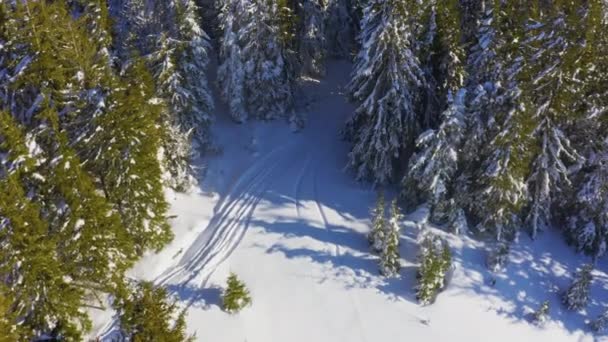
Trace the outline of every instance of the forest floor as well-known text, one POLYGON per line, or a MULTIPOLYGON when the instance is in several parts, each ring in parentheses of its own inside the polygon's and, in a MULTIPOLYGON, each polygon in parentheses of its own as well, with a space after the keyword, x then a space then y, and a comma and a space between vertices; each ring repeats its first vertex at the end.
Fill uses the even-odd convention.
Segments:
MULTIPOLYGON (((557 231, 544 232, 533 242, 524 233, 513 249, 513 260, 503 272, 491 274, 484 265, 486 245, 465 234, 458 236, 445 234, 453 250, 455 267, 450 284, 433 305, 419 306, 414 293, 418 228, 427 215, 424 207, 406 216, 402 225, 401 248, 403 267, 399 277, 388 279, 379 276, 377 256, 370 254, 366 239, 370 209, 374 204, 376 193, 369 184, 356 182, 352 174, 345 169, 349 144, 340 139, 339 130, 354 110, 343 94, 351 65, 343 62, 330 62, 325 80, 304 80, 302 95, 297 100, 299 109, 307 114, 305 129, 293 133, 285 122, 254 122, 238 125, 228 120, 225 107, 218 107, 219 116, 214 128, 215 139, 222 152, 197 162, 203 175, 199 187, 188 194, 169 193, 175 240, 161 253, 148 255, 131 271, 131 276, 167 286, 188 310, 188 329, 201 342, 307 342, 452 341, 594 341, 586 325, 608 306, 608 267, 594 271, 591 303, 584 312, 568 312, 560 303, 560 292, 567 288, 577 267, 590 259, 567 247, 557 231), (253 304, 234 316, 221 311, 221 293, 229 272, 235 272, 250 288, 253 304), (542 328, 530 323, 530 315, 545 299, 550 301, 550 319, 542 328)), ((112 337, 111 313, 94 311, 95 333, 107 341, 112 337)))

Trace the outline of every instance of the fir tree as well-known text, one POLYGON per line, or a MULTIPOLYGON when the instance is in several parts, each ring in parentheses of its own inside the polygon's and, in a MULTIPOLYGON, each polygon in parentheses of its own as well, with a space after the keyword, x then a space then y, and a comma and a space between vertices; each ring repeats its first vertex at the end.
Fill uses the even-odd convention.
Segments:
POLYGON ((228 0, 223 8, 221 19, 224 36, 220 50, 220 66, 218 70, 218 82, 225 101, 229 103, 232 117, 239 122, 246 121, 249 116, 262 119, 271 119, 288 116, 295 124, 296 117, 292 110, 293 100, 293 71, 289 66, 286 58, 288 52, 285 47, 281 29, 280 12, 284 7, 279 6, 275 3, 258 0, 228 0))
POLYGON ((120 325, 122 337, 129 341, 150 341, 154 340, 172 342, 193 341, 193 337, 189 337, 186 332, 186 325, 185 320, 186 314, 185 310, 179 310, 178 305, 170 300, 167 290, 161 287, 156 287, 152 284, 148 282, 142 282, 123 290, 126 294, 118 297, 115 304, 120 320, 120 325))
POLYGON ((605 311, 589 324, 590 325, 593 331, 599 333, 603 333, 606 329, 607 326, 608 328, 608 311, 605 311))
POLYGON ((541 325, 543 324, 547 321, 549 314, 549 309, 550 309, 549 305, 549 301, 544 301, 540 307, 537 311, 533 313, 533 323, 537 325, 541 325))
POLYGON ((231 273, 227 281, 227 287, 224 293, 222 298, 223 304, 223 309, 227 312, 231 314, 237 313, 247 306, 251 305, 251 298, 249 292, 244 283, 237 278, 236 274, 231 273))
POLYGON ((248 0, 240 1, 226 1, 221 9, 220 16, 221 28, 223 31, 222 43, 219 50, 221 63, 218 69, 218 84, 223 98, 228 104, 230 114, 235 121, 240 122, 246 121, 249 116, 246 100, 245 78, 246 74, 245 62, 243 52, 240 45, 239 28, 244 25, 244 16, 251 16, 251 6, 248 0))
POLYGON ((595 0, 589 2, 588 8, 584 16, 586 27, 584 31, 586 43, 579 60, 580 69, 583 74, 579 76, 583 81, 581 86, 586 88, 578 98, 585 113, 583 119, 578 121, 575 127, 573 137, 574 143, 577 148, 585 156, 585 164, 580 169, 571 172, 574 185, 570 195, 562 199, 561 205, 568 209, 566 214, 559 217, 568 223, 565 231, 568 241, 575 245, 578 250, 583 251, 597 258, 605 254, 608 234, 608 221, 604 214, 608 205, 606 193, 608 193, 606 186, 608 178, 608 143, 603 134, 607 124, 605 112, 608 107, 607 93, 608 85, 606 79, 603 75, 608 71, 608 48, 606 35, 602 34, 608 25, 608 20, 605 3, 595 0))
POLYGON ((298 10, 300 18, 299 23, 298 55, 301 62, 301 74, 317 77, 321 77, 325 75, 325 68, 324 63, 327 52, 326 49, 325 26, 326 11, 323 0, 300 0, 300 4, 298 10))
POLYGON ((416 112, 420 89, 423 85, 424 76, 414 53, 412 31, 409 12, 405 2, 391 0, 387 1, 372 1, 365 7, 359 39, 362 48, 357 57, 351 81, 348 87, 352 98, 359 106, 352 118, 348 122, 344 134, 354 143, 349 156, 349 167, 355 170, 358 179, 370 179, 377 183, 385 183, 395 179, 398 163, 405 161, 412 149, 414 140, 419 132, 419 119, 416 112))
POLYGON ((136 255, 140 255, 147 249, 160 249, 173 237, 166 220, 167 204, 162 190, 161 171, 157 158, 160 145, 161 133, 157 124, 162 109, 154 95, 154 89, 151 77, 141 59, 134 59, 132 64, 126 69, 123 79, 113 79, 113 91, 109 94, 104 112, 96 119, 96 125, 100 127, 97 133, 90 138, 89 142, 93 148, 89 150, 91 161, 89 167, 98 180, 106 197, 113 205, 119 214, 127 235, 134 242, 136 255))
POLYGON ((486 262, 486 267, 493 272, 497 272, 504 268, 509 261, 510 247, 509 242, 499 241, 492 246, 488 254, 486 262))
POLYGON ((357 18, 353 18, 351 10, 353 6, 351 6, 352 0, 327 0, 327 14, 325 24, 325 33, 328 54, 335 57, 350 57, 355 44, 356 28, 358 23, 357 18))
POLYGON ((588 264, 582 266, 580 270, 578 271, 574 280, 571 285, 564 294, 562 298, 562 301, 568 310, 575 310, 577 311, 583 309, 587 304, 589 300, 589 295, 590 287, 593 277, 591 273, 594 265, 588 264))
POLYGON ((448 272, 451 267, 451 252, 447 243, 444 239, 431 233, 426 233, 421 241, 420 246, 419 260, 420 264, 417 274, 417 283, 416 287, 417 297, 421 304, 426 305, 433 303, 438 293, 447 286, 447 280, 448 272))
POLYGON ((372 223, 371 230, 367 237, 369 243, 371 247, 374 252, 379 253, 383 250, 383 243, 385 240, 386 229, 385 212, 385 203, 384 196, 383 192, 379 192, 377 197, 376 204, 375 208, 371 212, 372 219, 372 223))
POLYGON ((449 107, 442 115, 443 121, 440 127, 435 131, 431 130, 424 133, 419 137, 417 143, 421 151, 413 156, 404 183, 407 192, 405 197, 415 188, 422 197, 429 199, 431 212, 431 220, 436 223, 443 223, 452 215, 451 210, 459 210, 450 206, 450 199, 453 195, 452 185, 459 166, 459 152, 464 136, 465 127, 464 116, 466 90, 460 90, 453 99, 450 95, 449 107))
POLYGON ((10 299, 7 295, 8 291, 4 289, 0 289, 0 331, 2 331, 2 335, 0 335, 0 342, 12 342, 18 340, 18 334, 17 332, 18 328, 17 323, 10 310, 11 304, 12 304, 10 299))
POLYGON ((399 222, 401 218, 401 214, 395 199, 391 203, 391 217, 387 226, 383 243, 383 247, 380 256, 380 270, 381 274, 387 277, 391 277, 397 275, 401 267, 399 249, 400 229, 399 222))

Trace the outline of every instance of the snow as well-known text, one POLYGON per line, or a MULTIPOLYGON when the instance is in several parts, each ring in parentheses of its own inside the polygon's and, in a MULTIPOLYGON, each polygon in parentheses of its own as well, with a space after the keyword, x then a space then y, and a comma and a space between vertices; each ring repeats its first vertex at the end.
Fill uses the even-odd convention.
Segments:
MULTIPOLYGON (((199 188, 187 194, 166 193, 170 202, 175 239, 163 252, 147 255, 131 272, 131 276, 165 285, 188 310, 188 328, 198 341, 231 342, 447 341, 594 341, 586 323, 605 311, 608 275, 602 270, 594 270, 590 304, 584 312, 569 312, 560 304, 560 291, 567 289, 578 266, 590 260, 566 247, 559 233, 551 230, 542 232, 534 242, 524 235, 511 249, 512 260, 501 273, 491 274, 485 266, 486 245, 465 235, 455 236, 433 229, 438 234, 446 238, 452 248, 454 269, 451 281, 432 306, 419 306, 414 293, 418 234, 429 212, 424 207, 405 217, 402 223, 400 252, 404 264, 399 277, 386 279, 379 275, 377 257, 370 253, 366 235, 369 229, 369 209, 374 205, 376 194, 369 184, 355 182, 353 175, 345 171, 349 144, 340 140, 338 132, 355 108, 345 102, 343 91, 351 65, 343 62, 329 62, 327 79, 320 82, 306 82, 300 102, 314 103, 309 109, 306 127, 298 133, 290 132, 285 122, 250 122, 240 125, 232 123, 226 107, 217 108, 222 113, 213 128, 218 146, 223 146, 223 153, 200 161, 206 171, 199 188), (235 272, 251 291, 253 304, 235 316, 221 311, 221 291, 230 272, 235 272), (532 324, 532 315, 546 299, 550 304, 549 320, 541 327, 532 324)), ((95 334, 109 341, 112 335, 111 312, 94 312, 95 334)))

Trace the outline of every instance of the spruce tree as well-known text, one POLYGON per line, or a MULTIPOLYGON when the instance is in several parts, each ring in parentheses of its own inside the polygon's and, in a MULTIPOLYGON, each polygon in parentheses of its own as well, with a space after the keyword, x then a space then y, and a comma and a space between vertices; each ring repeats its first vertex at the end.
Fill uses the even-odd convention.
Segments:
POLYGON ((300 0, 297 13, 299 14, 299 30, 297 43, 298 45, 298 55, 301 64, 300 71, 301 74, 316 77, 321 77, 325 75, 325 58, 327 54, 327 49, 325 35, 325 29, 326 9, 323 0, 300 0))
POLYGON ((352 16, 352 6, 353 0, 327 0, 327 14, 325 24, 325 38, 329 55, 340 58, 349 58, 353 50, 357 33, 358 19, 352 16))
POLYGON ((533 315, 533 323, 537 325, 542 325, 547 321, 549 314, 549 309, 550 309, 549 305, 549 301, 544 301, 540 307, 533 315))
POLYGON ((490 249, 486 261, 486 265, 491 272, 497 272, 503 269, 507 264, 509 260, 510 250, 510 245, 508 242, 500 241, 494 244, 490 249))
POLYGON ((424 234, 420 244, 420 252, 418 257, 420 264, 417 274, 416 296, 421 304, 426 305, 433 303, 438 293, 447 286, 447 281, 448 273, 451 267, 451 252, 446 241, 440 237, 428 232, 424 234))
POLYGON ((293 105, 293 68, 289 67, 285 37, 282 27, 281 14, 284 7, 272 2, 257 0, 227 0, 222 10, 221 22, 224 33, 220 49, 220 65, 218 71, 218 82, 225 101, 229 103, 232 117, 238 122, 245 122, 249 117, 267 120, 287 116, 293 123, 297 123, 293 105))
POLYGON ((367 237, 369 243, 371 247, 374 252, 379 253, 383 250, 383 243, 385 240, 386 229, 385 208, 385 203, 384 196, 383 192, 379 192, 377 196, 376 205, 371 212, 372 220, 371 230, 367 237))
POLYGON ((362 48, 356 58, 355 67, 348 87, 351 97, 359 107, 347 123, 344 134, 354 145, 349 154, 349 167, 354 170, 358 179, 369 179, 378 184, 393 181, 397 175, 398 164, 407 160, 420 129, 416 108, 419 100, 420 91, 424 83, 424 76, 415 55, 413 31, 409 9, 406 2, 394 0, 369 2, 364 10, 359 41, 362 48))
POLYGON ((12 314, 10 308, 12 303, 8 295, 8 291, 0 288, 0 330, 2 333, 0 336, 0 342, 12 342, 18 340, 18 326, 16 321, 12 314))
POLYGON ((606 329, 608 326, 608 311, 605 311, 589 324, 590 325, 593 331, 597 333, 603 333, 606 329))
POLYGON ((608 126, 605 113, 608 106, 608 98, 607 94, 608 84, 604 76, 608 70, 608 48, 606 35, 602 34, 608 26, 608 18, 605 3, 597 0, 589 1, 588 7, 583 18, 586 24, 585 33, 585 48, 581 54, 579 63, 582 74, 579 76, 583 81, 581 86, 585 88, 581 93, 586 94, 578 97, 585 114, 572 131, 575 146, 585 156, 585 164, 579 169, 572 172, 573 188, 569 196, 564 196, 560 204, 567 209, 566 214, 559 217, 568 223, 565 231, 568 241, 575 245, 579 251, 583 251, 597 258, 603 255, 607 249, 608 221, 604 214, 608 207, 607 195, 608 190, 606 186, 608 178, 608 143, 603 134, 608 126))
POLYGON ((460 147, 464 139, 465 125, 464 118, 466 90, 460 90, 453 98, 450 94, 449 107, 442 115, 443 122, 436 131, 432 130, 427 131, 418 138, 417 144, 421 151, 415 154, 411 159, 409 169, 403 183, 406 190, 405 197, 414 190, 430 201, 431 221, 437 223, 443 223, 452 215, 451 211, 458 211, 449 201, 453 195, 452 184, 459 167, 459 155, 460 147))
POLYGON ((526 223, 530 229, 533 237, 540 231, 549 226, 552 217, 550 209, 564 190, 571 185, 568 165, 582 164, 582 158, 573 146, 567 130, 571 122, 582 118, 583 113, 577 110, 577 99, 581 96, 578 76, 579 60, 584 44, 579 43, 578 5, 567 2, 553 5, 553 10, 532 15, 528 36, 535 37, 524 42, 523 46, 531 51, 526 59, 529 65, 524 68, 523 73, 526 78, 522 85, 522 95, 521 100, 526 113, 532 120, 534 136, 538 137, 534 143, 537 149, 527 182, 530 193, 530 203, 526 213, 526 223))
POLYGON ((227 312, 231 314, 237 313, 247 306, 251 305, 251 298, 249 292, 244 283, 237 278, 236 274, 231 273, 228 278, 227 283, 227 287, 223 295, 222 299, 223 305, 223 309, 227 312))
POLYGON ((399 251, 400 229, 399 221, 402 217, 396 200, 391 201, 391 217, 387 226, 383 242, 383 247, 380 256, 380 270, 381 274, 387 277, 391 277, 397 275, 401 267, 400 255, 399 251))
POLYGON ((167 290, 161 287, 157 287, 148 282, 141 282, 122 290, 124 293, 119 296, 114 304, 120 318, 120 326, 122 338, 131 341, 161 341, 174 342, 193 341, 193 337, 187 335, 185 322, 186 314, 186 310, 179 310, 178 305, 170 299, 167 290))
POLYGON ((594 265, 588 264, 582 266, 580 270, 577 273, 574 280, 562 297, 562 301, 568 310, 575 310, 577 311, 583 309, 587 304, 589 300, 589 293, 591 284, 593 277, 591 273, 594 265))

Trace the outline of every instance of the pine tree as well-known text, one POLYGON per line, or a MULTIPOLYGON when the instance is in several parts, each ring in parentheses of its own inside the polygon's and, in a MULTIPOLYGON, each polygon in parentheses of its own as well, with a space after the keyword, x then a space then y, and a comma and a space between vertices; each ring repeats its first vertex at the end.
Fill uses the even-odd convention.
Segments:
POLYGON ((428 127, 436 127, 438 120, 437 114, 445 110, 447 97, 449 92, 455 93, 464 85, 465 71, 465 52, 462 46, 461 17, 461 8, 458 0, 433 0, 421 2, 420 10, 423 27, 423 33, 421 38, 420 57, 429 87, 427 87, 425 96, 426 100, 424 124, 428 127))
POLYGON ((152 56, 156 83, 156 95, 165 102, 160 117, 164 128, 162 141, 164 154, 163 159, 165 169, 169 174, 165 182, 172 188, 179 191, 186 191, 194 182, 192 176, 191 161, 192 153, 190 148, 191 142, 192 129, 184 129, 180 124, 180 117, 187 116, 189 98, 194 96, 184 85, 184 75, 179 71, 177 56, 182 49, 167 34, 161 34, 159 38, 159 46, 152 56))
POLYGON ((187 335, 186 330, 186 310, 179 310, 178 305, 170 300, 167 290, 161 287, 156 287, 152 284, 148 282, 142 282, 123 290, 124 294, 118 297, 114 305, 120 318, 120 325, 122 337, 129 341, 161 341, 174 342, 193 341, 193 337, 187 335))
POLYGON ((396 200, 391 201, 391 217, 385 233, 382 250, 380 256, 380 270, 381 274, 387 277, 391 277, 397 275, 401 267, 401 264, 399 251, 400 229, 399 222, 402 217, 396 200))
POLYGON ((299 22, 298 55, 301 62, 301 74, 316 77, 321 77, 325 75, 325 68, 324 64, 327 51, 325 35, 325 27, 326 11, 323 0, 300 0, 298 11, 299 13, 299 22))
POLYGON ((28 198, 27 193, 44 186, 44 177, 35 171, 45 158, 39 155, 35 142, 27 139, 22 131, 8 114, 0 113, 0 154, 3 155, 0 183, 0 222, 0 272, 3 276, 3 281, 12 295, 13 299, 14 314, 17 320, 22 321, 20 339, 27 340, 55 331, 67 338, 79 339, 81 330, 88 328, 89 322, 85 314, 78 310, 85 290, 81 287, 75 287, 72 282, 64 277, 74 264, 70 263, 66 264, 59 254, 58 237, 50 235, 50 228, 40 205, 28 198))
POLYGON ((251 298, 249 292, 244 283, 237 278, 236 274, 231 273, 227 281, 227 287, 223 295, 222 302, 223 300, 223 307, 225 311, 231 314, 237 313, 247 306, 251 305, 251 298))
POLYGON ((604 137, 607 122, 605 113, 608 106, 607 90, 608 86, 606 79, 603 75, 608 71, 608 48, 606 37, 602 32, 608 27, 608 18, 606 14, 606 4, 600 1, 595 0, 589 2, 588 8, 584 17, 586 24, 585 33, 586 47, 581 54, 579 62, 582 73, 579 77, 583 81, 581 86, 586 88, 578 98, 585 113, 584 118, 577 121, 578 125, 573 130, 573 138, 575 146, 585 156, 585 164, 575 172, 571 172, 574 186, 569 196, 564 196, 560 204, 567 209, 566 214, 559 217, 568 223, 565 231, 568 241, 575 245, 579 251, 584 251, 596 258, 602 256, 607 249, 608 221, 604 214, 608 205, 606 193, 608 193, 606 186, 608 178, 608 141, 604 137))
POLYGON ((97 133, 90 138, 90 169, 98 180, 105 195, 119 214, 128 236, 136 245, 136 256, 148 249, 158 250, 171 240, 172 234, 166 219, 167 206, 162 189, 160 166, 157 157, 160 146, 161 133, 157 124, 161 114, 161 107, 158 99, 154 97, 154 89, 152 80, 142 60, 135 58, 125 71, 123 78, 113 80, 113 91, 109 94, 104 112, 97 119, 95 123, 99 128, 97 133))
POLYGON ((244 16, 251 16, 251 7, 248 0, 240 1, 226 1, 221 9, 220 16, 221 27, 223 31, 222 43, 220 47, 220 59, 221 63, 218 69, 218 84, 223 98, 228 104, 230 114, 235 121, 240 122, 246 121, 249 116, 246 99, 247 94, 245 86, 246 69, 244 57, 242 49, 240 45, 239 28, 244 25, 244 16))
POLYGON ((221 20, 224 36, 220 50, 220 66, 218 70, 218 82, 225 101, 229 103, 232 117, 239 122, 246 121, 249 116, 266 120, 281 117, 289 117, 295 124, 296 117, 292 110, 293 102, 293 71, 288 64, 284 38, 281 31, 280 10, 284 8, 274 3, 257 0, 227 0, 223 8, 221 20))
POLYGON ((358 179, 370 179, 377 183, 385 183, 395 179, 399 162, 405 161, 412 149, 414 140, 419 132, 419 119, 416 112, 420 89, 423 85, 424 76, 414 53, 412 31, 409 13, 406 3, 394 0, 387 1, 370 1, 364 11, 359 39, 362 48, 356 58, 355 68, 348 88, 352 98, 359 106, 351 119, 347 123, 344 135, 354 143, 349 156, 349 167, 355 170, 358 179))
POLYGON ((509 261, 510 247, 509 242, 499 241, 492 246, 487 256, 486 265, 491 272, 497 272, 504 268, 509 261))
POLYGON ((178 8, 177 23, 180 41, 185 45, 178 59, 180 68, 184 78, 184 88, 190 92, 185 92, 183 101, 186 102, 186 109, 178 113, 178 120, 183 131, 188 131, 192 130, 194 139, 201 148, 208 148, 210 144, 210 136, 209 127, 212 121, 212 113, 214 109, 214 103, 207 79, 207 69, 210 58, 208 52, 210 48, 209 38, 199 23, 201 19, 198 13, 199 8, 193 0, 185 0, 183 5, 178 8))
POLYGON ((582 266, 580 270, 578 271, 574 280, 571 285, 563 295, 562 300, 568 310, 575 310, 577 311, 583 309, 587 304, 589 300, 589 295, 590 287, 593 277, 591 273, 594 265, 588 264, 582 266))
POLYGON ((540 307, 533 315, 533 323, 537 325, 541 325, 545 323, 547 320, 549 315, 549 311, 550 307, 549 306, 549 301, 544 301, 540 307))
POLYGON ((377 197, 376 204, 375 208, 371 212, 372 219, 372 223, 371 230, 367 237, 369 243, 371 247, 374 252, 379 253, 383 250, 383 243, 385 240, 386 229, 385 212, 385 203, 384 196, 383 192, 379 192, 377 197))
POLYGON ((421 304, 426 305, 433 303, 438 293, 447 286, 447 280, 448 272, 451 267, 451 252, 447 243, 444 239, 431 233, 425 233, 421 241, 420 246, 419 260, 420 264, 417 275, 416 295, 421 304))
POLYGON ((530 58, 526 58, 529 64, 522 73, 529 78, 523 83, 521 100, 528 116, 532 118, 532 124, 535 125, 533 133, 539 139, 534 143, 538 146, 527 182, 530 190, 530 204, 526 214, 526 222, 530 229, 533 237, 549 225, 552 217, 550 209, 562 191, 571 185, 568 165, 581 164, 582 158, 574 148, 566 130, 572 120, 580 119, 583 113, 576 110, 576 104, 580 89, 577 73, 579 68, 579 57, 585 44, 579 44, 578 21, 578 11, 581 7, 573 3, 555 4, 553 15, 534 15, 527 36, 535 37, 524 42, 524 47, 530 49, 530 58))
POLYGON ((443 223, 452 215, 451 210, 459 210, 450 205, 450 200, 453 195, 452 184, 459 167, 459 155, 460 147, 464 138, 465 125, 464 118, 466 90, 461 90, 453 98, 450 94, 449 107, 442 115, 443 122, 436 131, 430 130, 422 134, 418 139, 417 144, 421 151, 412 157, 408 172, 403 182, 409 194, 414 189, 430 202, 431 220, 436 223, 443 223))
POLYGON ((500 45, 499 61, 511 61, 505 64, 498 79, 504 89, 500 93, 499 106, 492 108, 495 112, 490 121, 495 128, 479 152, 479 166, 472 168, 471 173, 464 176, 459 189, 466 190, 465 198, 459 200, 471 215, 477 231, 490 233, 498 240, 509 240, 514 238, 521 225, 521 215, 527 203, 528 190, 526 181, 534 155, 531 137, 534 128, 532 119, 520 104, 521 89, 520 84, 527 77, 522 71, 523 59, 520 55, 519 46, 523 33, 523 19, 526 14, 524 5, 513 2, 502 8, 501 15, 497 20, 505 24, 501 36, 507 43, 500 45))
POLYGON ((601 315, 598 316, 595 320, 590 323, 591 327, 595 332, 600 333, 604 332, 608 326, 608 311, 604 311, 601 315))
POLYGON ((17 323, 15 319, 10 311, 11 304, 12 304, 10 299, 7 295, 8 291, 4 289, 0 289, 0 331, 3 333, 0 336, 0 342, 12 342, 18 340, 18 334, 17 332, 18 328, 17 323))
POLYGON ((351 9, 353 0, 327 0, 327 14, 325 24, 325 34, 328 54, 335 57, 350 58, 355 42, 357 22, 357 18, 353 18, 351 9))

